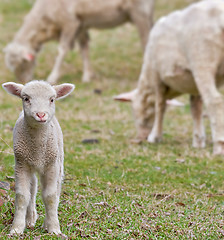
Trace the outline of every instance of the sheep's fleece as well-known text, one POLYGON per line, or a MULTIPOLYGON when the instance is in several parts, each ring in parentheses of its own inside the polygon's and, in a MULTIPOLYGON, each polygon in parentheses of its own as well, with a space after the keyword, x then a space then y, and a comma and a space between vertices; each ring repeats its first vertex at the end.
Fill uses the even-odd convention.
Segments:
POLYGON ((91 28, 99 28, 99 29, 115 27, 127 22, 133 23, 136 27, 140 36, 143 48, 144 48, 147 42, 148 34, 153 24, 153 20, 154 0, 46 0, 36 0, 31 10, 24 20, 23 24, 15 36, 12 42, 8 44, 5 50, 5 62, 9 69, 13 71, 20 82, 24 81, 26 82, 32 79, 36 56, 44 43, 50 40, 59 40, 58 54, 53 68, 48 78, 48 83, 55 84, 60 76, 60 69, 64 58, 67 52, 73 48, 75 41, 79 44, 83 61, 83 82, 89 82, 93 74, 89 58, 89 37, 88 30, 91 28))
POLYGON ((205 133, 203 124, 202 109, 204 103, 207 109, 211 124, 213 143, 213 154, 224 154, 224 100, 217 88, 224 83, 224 0, 206 0, 193 4, 182 10, 173 12, 167 16, 162 18, 156 23, 151 31, 145 53, 144 60, 138 84, 137 89, 129 94, 126 94, 124 100, 132 99, 139 139, 143 139, 147 137, 149 142, 157 142, 161 140, 162 136, 162 123, 166 105, 166 100, 186 93, 190 94, 192 116, 194 121, 193 132, 193 147, 205 147, 205 133))
POLYGON ((16 122, 13 133, 13 143, 15 159, 16 200, 15 201, 15 214, 10 234, 23 233, 25 226, 34 227, 37 217, 35 204, 37 188, 37 179, 34 173, 39 172, 42 188, 42 195, 45 206, 46 214, 44 225, 45 229, 50 233, 61 234, 57 212, 63 174, 63 163, 64 159, 63 142, 63 135, 59 124, 55 116, 55 100, 65 97, 73 91, 75 85, 66 83, 61 85, 53 86, 43 81, 39 81, 35 80, 30 82, 25 85, 9 82, 3 84, 3 88, 9 93, 21 98, 23 103, 23 111, 16 122))

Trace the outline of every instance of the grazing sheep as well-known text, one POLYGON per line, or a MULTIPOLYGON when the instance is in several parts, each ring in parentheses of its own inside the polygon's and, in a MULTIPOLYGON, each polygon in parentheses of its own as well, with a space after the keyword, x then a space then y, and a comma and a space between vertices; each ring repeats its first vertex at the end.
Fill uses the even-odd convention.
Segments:
POLYGON ((186 93, 190 94, 191 110, 194 122, 193 131, 193 147, 205 147, 205 133, 203 124, 202 113, 203 102, 207 108, 211 124, 213 143, 213 154, 224 154, 224 100, 217 88, 224 83, 224 1, 220 0, 206 0, 191 5, 185 9, 180 11, 176 11, 167 16, 160 19, 155 25, 151 31, 145 53, 144 60, 139 80, 137 89, 126 96, 126 98, 118 97, 121 100, 133 100, 133 105, 138 133, 138 139, 144 139, 148 136, 148 142, 157 142, 161 140, 162 136, 162 123, 166 105, 166 100, 186 93))
POLYGON ((153 21, 153 14, 154 0, 67 0, 37 0, 29 14, 26 17, 22 26, 15 36, 13 40, 5 49, 5 61, 8 68, 14 72, 19 81, 30 81, 32 77, 35 60, 37 54, 44 43, 50 40, 59 40, 58 54, 53 69, 48 78, 48 83, 55 84, 60 76, 60 67, 67 52, 73 48, 76 39, 79 43, 83 60, 83 82, 89 82, 92 74, 89 60, 88 45, 89 38, 88 33, 88 29, 93 28, 109 28, 114 27, 129 21, 136 25, 139 32, 143 48, 144 48, 147 42, 148 33, 152 27, 153 21))
POLYGON ((61 234, 57 212, 63 174, 63 163, 64 159, 63 142, 63 135, 59 124, 55 116, 55 100, 62 98, 70 94, 74 88, 74 84, 64 84, 53 86, 43 81, 31 81, 25 85, 9 82, 3 84, 3 88, 9 93, 21 98, 23 102, 23 111, 20 115, 15 125, 13 133, 13 140, 15 160, 16 199, 15 200, 15 214, 13 223, 10 234, 18 234, 23 233, 25 226, 34 227, 37 217, 35 205, 37 186, 37 179, 34 172, 39 172, 42 189, 42 195, 45 206, 46 216, 44 226, 50 233, 61 234))

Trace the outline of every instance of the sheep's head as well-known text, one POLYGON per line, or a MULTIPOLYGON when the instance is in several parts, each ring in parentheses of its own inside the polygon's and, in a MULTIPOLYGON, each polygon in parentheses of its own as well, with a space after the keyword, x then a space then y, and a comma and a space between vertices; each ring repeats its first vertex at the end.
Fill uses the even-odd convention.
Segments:
POLYGON ((35 55, 34 51, 23 45, 16 43, 12 42, 6 46, 4 50, 5 56, 5 61, 6 65, 15 75, 18 81, 25 83, 31 80, 32 80, 33 72, 35 64, 35 55))
POLYGON ((36 126, 39 124, 45 124, 51 121, 54 115, 55 111, 55 100, 65 97, 70 94, 73 90, 75 86, 72 84, 65 83, 60 85, 52 86, 44 81, 39 81, 35 80, 30 82, 25 85, 19 84, 12 82, 5 83, 1 86, 9 93, 16 96, 20 97, 23 101, 23 105, 24 115, 29 125, 36 126))
POLYGON ((149 97, 143 97, 146 99, 142 99, 142 96, 138 94, 138 89, 134 89, 133 91, 125 93, 123 93, 119 95, 114 97, 115 100, 126 102, 132 102, 133 112, 135 120, 135 124, 137 129, 137 135, 135 140, 139 141, 145 140, 149 134, 152 128, 152 126, 154 119, 154 100, 149 97), (143 102, 147 102, 144 107, 143 102))

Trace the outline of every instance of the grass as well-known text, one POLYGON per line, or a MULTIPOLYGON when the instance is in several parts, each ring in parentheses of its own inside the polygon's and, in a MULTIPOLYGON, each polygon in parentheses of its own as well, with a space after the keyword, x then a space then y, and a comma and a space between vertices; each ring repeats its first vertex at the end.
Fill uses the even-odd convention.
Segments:
MULTIPOLYGON (((112 101, 112 96, 135 88, 142 63, 142 54, 137 32, 133 26, 128 24, 119 28, 102 31, 91 30, 91 54, 92 64, 96 74, 95 80, 88 84, 81 83, 82 68, 81 59, 76 50, 69 53, 63 66, 64 73, 60 82, 71 82, 76 84, 76 89, 71 96, 57 103, 57 116, 64 133, 65 155, 65 178, 60 199, 59 216, 62 232, 70 239, 220 239, 224 237, 223 220, 224 212, 223 157, 212 157, 212 146, 208 119, 205 118, 207 137, 207 148, 200 150, 191 148, 192 123, 187 95, 179 98, 187 105, 181 108, 169 107, 165 117, 163 142, 159 144, 153 144, 143 143, 139 145, 131 144, 130 139, 134 137, 136 132, 132 116, 131 105, 112 101), (82 140, 87 138, 95 138, 99 140, 99 144, 83 144, 82 140), (95 94, 93 89, 100 89, 103 93, 95 94)), ((14 160, 12 148, 12 129, 21 109, 21 101, 0 90, 0 181, 9 182, 12 188, 3 194, 4 203, 0 208, 0 239, 7 239, 14 212, 14 179, 10 178, 14 173, 14 160)), ((1 49, 10 41, 22 22, 23 16, 29 11, 32 1, 1 0, 0 5, 0 45, 1 49)), ((52 67, 57 45, 53 42, 46 44, 39 56, 35 74, 35 78, 44 80, 52 67)), ((33 230, 26 229, 22 239, 64 239, 64 236, 58 237, 47 234, 41 227, 44 219, 44 205, 38 192, 37 205, 39 217, 33 230)), ((193 1, 181 0, 174 0, 169 4, 164 0, 156 0, 155 19, 176 9, 186 6, 193 1)), ((0 83, 8 81, 14 81, 14 76, 5 68, 3 54, 0 52, 0 83)))

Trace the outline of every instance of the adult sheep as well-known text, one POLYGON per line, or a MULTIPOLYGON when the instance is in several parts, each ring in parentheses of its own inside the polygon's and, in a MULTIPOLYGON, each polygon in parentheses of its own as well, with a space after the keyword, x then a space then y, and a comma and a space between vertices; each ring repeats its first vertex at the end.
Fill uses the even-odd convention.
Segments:
POLYGON ((144 61, 136 90, 127 95, 121 95, 116 98, 123 100, 133 100, 133 106, 138 134, 138 139, 144 139, 148 136, 148 142, 157 142, 161 140, 162 136, 162 123, 166 106, 165 101, 185 93, 190 94, 191 109, 194 122, 193 143, 194 147, 205 147, 205 133, 203 124, 202 113, 203 102, 207 108, 211 124, 214 154, 224 154, 224 100, 217 88, 224 83, 224 0, 205 0, 191 5, 183 10, 174 12, 167 16, 160 19, 153 28, 150 34, 144 57, 144 61))
POLYGON ((88 31, 91 28, 109 28, 114 27, 129 21, 136 25, 140 36, 143 48, 145 47, 148 35, 153 23, 153 14, 154 0, 47 0, 36 0, 33 7, 28 15, 26 16, 22 26, 15 36, 12 42, 8 44, 5 50, 5 61, 8 68, 15 73, 18 80, 27 82, 31 80, 35 63, 36 56, 44 43, 50 40, 59 40, 58 54, 53 68, 47 80, 50 84, 55 84, 60 76, 60 67, 67 52, 72 49, 76 40, 77 40, 80 46, 81 53, 83 60, 83 82, 89 82, 92 74, 89 60, 88 45, 89 38, 88 31))
POLYGON ((21 98, 23 102, 23 111, 20 115, 15 125, 13 133, 13 144, 15 159, 15 174, 16 188, 15 213, 13 223, 10 234, 19 234, 23 233, 25 226, 34 227, 37 217, 35 202, 37 189, 37 179, 34 172, 39 172, 42 188, 42 195, 45 206, 46 214, 44 225, 48 232, 57 234, 61 233, 59 224, 57 211, 58 207, 61 188, 61 184, 63 176, 63 165, 64 157, 62 132, 59 123, 54 115, 55 111, 55 100, 66 96, 72 92, 74 88, 74 84, 64 84, 53 86, 43 81, 31 81, 25 85, 9 82, 3 84, 3 88, 9 93, 21 98))

